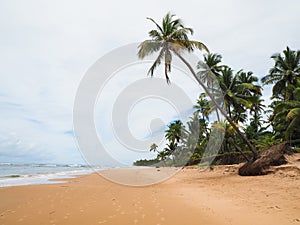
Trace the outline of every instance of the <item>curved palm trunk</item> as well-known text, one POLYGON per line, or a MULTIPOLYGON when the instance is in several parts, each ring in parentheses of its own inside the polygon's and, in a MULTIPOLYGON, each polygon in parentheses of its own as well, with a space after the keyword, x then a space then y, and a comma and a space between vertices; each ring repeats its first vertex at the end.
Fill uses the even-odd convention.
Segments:
POLYGON ((253 153, 253 156, 254 160, 258 158, 258 153, 257 153, 255 148, 246 137, 239 129, 227 114, 217 103, 215 99, 209 91, 207 87, 202 83, 198 77, 197 77, 195 72, 191 66, 180 54, 175 51, 173 51, 182 61, 189 69, 193 75, 194 77, 204 90, 206 93, 214 103, 216 106, 220 111, 223 116, 227 119, 230 124, 247 145, 252 153, 253 153))

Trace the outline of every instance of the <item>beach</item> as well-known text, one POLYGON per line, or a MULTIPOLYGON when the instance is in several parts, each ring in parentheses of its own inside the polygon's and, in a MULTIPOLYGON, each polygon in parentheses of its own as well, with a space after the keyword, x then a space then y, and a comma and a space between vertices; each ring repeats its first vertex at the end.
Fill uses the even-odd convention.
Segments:
MULTIPOLYGON (((7 187, 0 188, 0 225, 6 225, 21 224, 28 225, 44 224, 67 225, 75 224, 86 225, 100 224, 127 225, 139 224, 148 225, 171 225, 228 224, 263 225, 270 224, 275 225, 300 224, 300 190, 299 155, 293 157, 295 165, 285 165, 278 167, 274 167, 269 175, 250 177, 242 177, 237 175, 238 165, 209 167, 202 171, 197 166, 184 168, 171 178, 159 184, 135 187, 117 184, 106 179, 96 173, 84 175, 69 179, 64 183, 7 187)), ((165 168, 153 168, 158 174, 165 168)), ((121 168, 118 172, 124 176, 121 168)))

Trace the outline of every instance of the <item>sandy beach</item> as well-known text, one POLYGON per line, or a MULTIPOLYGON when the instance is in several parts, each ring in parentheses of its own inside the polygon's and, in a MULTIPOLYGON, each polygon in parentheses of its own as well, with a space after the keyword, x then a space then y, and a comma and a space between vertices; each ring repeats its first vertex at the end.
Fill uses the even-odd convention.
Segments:
MULTIPOLYGON (((116 184, 105 179, 98 174, 90 174, 67 180, 66 183, 56 184, 38 185, 0 188, 0 225, 7 225, 21 224, 28 225, 44 225, 48 224, 65 225, 91 225, 95 224, 126 225, 140 224, 145 225, 183 225, 216 224, 275 225, 300 224, 300 186, 299 153, 291 158, 293 164, 286 165, 272 169, 270 175, 253 177, 244 177, 238 176, 236 171, 239 166, 224 166, 210 167, 200 172, 198 167, 188 167, 183 169, 170 179, 162 183, 143 187, 133 187, 116 184)), ((124 177, 124 173, 120 169, 118 174, 124 177)))

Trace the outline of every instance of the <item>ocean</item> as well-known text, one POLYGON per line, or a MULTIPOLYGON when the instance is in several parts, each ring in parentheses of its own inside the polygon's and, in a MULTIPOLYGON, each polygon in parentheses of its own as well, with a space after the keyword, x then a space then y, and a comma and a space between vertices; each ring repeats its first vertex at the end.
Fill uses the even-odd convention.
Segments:
POLYGON ((72 164, 68 165, 54 164, 18 164, 4 163, 0 163, 0 187, 17 186, 26 185, 43 184, 60 183, 64 183, 64 181, 51 181, 51 179, 55 179, 70 178, 80 175, 89 174, 94 172, 95 170, 85 165, 72 164))

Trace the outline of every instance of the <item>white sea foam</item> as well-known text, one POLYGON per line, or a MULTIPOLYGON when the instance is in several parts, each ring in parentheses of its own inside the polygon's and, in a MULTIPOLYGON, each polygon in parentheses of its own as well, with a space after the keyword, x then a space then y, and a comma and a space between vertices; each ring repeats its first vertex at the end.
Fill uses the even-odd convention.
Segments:
POLYGON ((88 174, 94 172, 94 170, 86 166, 78 165, 72 164, 74 165, 62 165, 46 164, 48 165, 40 164, 18 164, 0 163, 0 187, 17 186, 27 185, 42 184, 60 183, 64 183, 66 181, 59 181, 56 179, 72 178, 79 175, 88 174))

